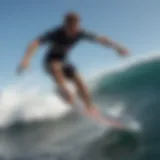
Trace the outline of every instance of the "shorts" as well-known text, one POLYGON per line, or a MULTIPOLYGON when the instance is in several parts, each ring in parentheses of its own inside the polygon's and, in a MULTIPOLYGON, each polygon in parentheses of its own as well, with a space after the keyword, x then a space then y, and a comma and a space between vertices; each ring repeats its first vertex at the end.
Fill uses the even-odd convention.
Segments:
MULTIPOLYGON (((49 65, 50 63, 54 63, 54 61, 58 62, 56 61, 62 62, 63 65, 62 70, 63 73, 66 78, 71 79, 73 78, 76 72, 76 70, 75 66, 70 63, 66 62, 66 59, 63 55, 59 54, 52 54, 54 53, 50 54, 50 53, 46 55, 44 59, 44 67, 46 72, 51 73, 51 71, 49 65)), ((53 72, 52 75, 54 76, 53 72)))

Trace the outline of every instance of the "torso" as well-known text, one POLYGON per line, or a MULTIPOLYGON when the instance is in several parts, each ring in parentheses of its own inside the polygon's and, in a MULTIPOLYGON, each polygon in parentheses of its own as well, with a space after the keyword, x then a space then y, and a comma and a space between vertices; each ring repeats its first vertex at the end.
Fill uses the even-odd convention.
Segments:
POLYGON ((56 32, 54 37, 53 38, 53 42, 50 47, 50 52, 53 52, 53 54, 67 54, 68 52, 73 46, 76 42, 78 42, 81 36, 81 33, 79 32, 75 35, 71 37, 67 35, 64 29, 62 28, 58 28, 56 32))
POLYGON ((58 28, 51 30, 53 31, 48 32, 45 34, 39 37, 39 39, 40 43, 44 44, 45 43, 49 44, 49 48, 48 53, 46 57, 46 61, 48 61, 55 58, 56 59, 65 60, 67 56, 69 51, 78 41, 82 39, 86 39, 92 41, 96 39, 96 35, 92 34, 92 33, 81 30, 76 34, 72 36, 67 35, 63 27, 58 27, 58 28))

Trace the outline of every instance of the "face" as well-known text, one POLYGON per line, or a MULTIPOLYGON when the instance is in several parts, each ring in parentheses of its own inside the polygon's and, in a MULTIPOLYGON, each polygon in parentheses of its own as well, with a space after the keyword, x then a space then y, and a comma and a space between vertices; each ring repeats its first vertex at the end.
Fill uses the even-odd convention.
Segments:
POLYGON ((80 22, 79 21, 75 21, 73 22, 72 22, 66 25, 66 29, 69 35, 72 35, 70 36, 77 34, 78 30, 79 32, 80 26, 80 22))

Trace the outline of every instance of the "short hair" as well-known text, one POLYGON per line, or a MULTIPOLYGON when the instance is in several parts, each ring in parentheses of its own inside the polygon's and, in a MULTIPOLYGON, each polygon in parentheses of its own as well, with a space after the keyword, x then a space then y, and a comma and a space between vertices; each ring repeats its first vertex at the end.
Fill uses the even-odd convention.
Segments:
POLYGON ((69 24, 75 22, 80 21, 80 17, 79 14, 78 14, 75 12, 69 12, 65 14, 64 21, 65 24, 69 24))

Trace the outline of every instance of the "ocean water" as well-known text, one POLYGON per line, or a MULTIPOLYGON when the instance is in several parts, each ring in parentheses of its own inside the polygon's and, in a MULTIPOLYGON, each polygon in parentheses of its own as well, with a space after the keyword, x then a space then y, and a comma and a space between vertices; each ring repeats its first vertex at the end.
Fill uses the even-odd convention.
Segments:
POLYGON ((155 55, 157 56, 143 57, 138 60, 132 60, 127 63, 117 67, 112 70, 103 73, 94 78, 90 87, 94 101, 100 106, 100 109, 105 116, 118 119, 128 126, 132 128, 132 130, 126 131, 116 129, 102 124, 87 117, 70 110, 69 106, 65 105, 57 95, 52 93, 42 93, 39 89, 35 88, 31 90, 23 90, 23 85, 19 86, 15 85, 4 89, 0 96, 1 115, 0 120, 0 160, 83 160, 148 160, 160 160, 160 127, 159 123, 160 117, 160 76, 159 72, 160 68, 160 55, 155 55))

